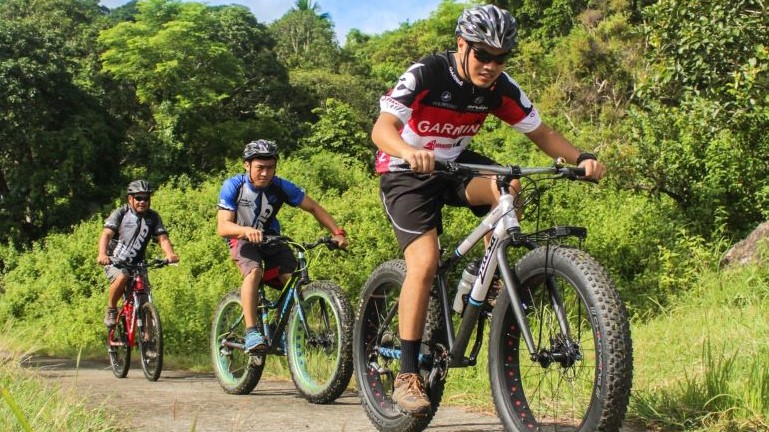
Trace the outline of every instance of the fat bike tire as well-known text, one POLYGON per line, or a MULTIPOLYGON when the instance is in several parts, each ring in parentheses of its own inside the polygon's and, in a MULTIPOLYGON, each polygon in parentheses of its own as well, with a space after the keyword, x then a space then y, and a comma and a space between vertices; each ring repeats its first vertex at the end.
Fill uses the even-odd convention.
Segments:
POLYGON ((288 322, 287 339, 287 360, 292 380, 300 394, 311 403, 324 404, 334 401, 342 394, 349 384, 353 373, 352 348, 352 331, 354 316, 350 302, 340 287, 330 281, 313 281, 303 289, 301 309, 296 304, 292 309, 288 322))
MULTIPOLYGON (((400 360, 381 353, 390 350, 400 350, 400 339, 398 331, 398 317, 397 312, 386 328, 382 330, 382 337, 377 339, 386 317, 398 298, 406 272, 405 260, 391 260, 382 264, 375 269, 365 284, 362 291, 353 333, 353 352, 355 376, 362 404, 372 424, 381 432, 415 432, 424 430, 433 418, 441 402, 445 383, 442 379, 436 380, 426 390, 431 401, 431 409, 424 415, 414 415, 402 412, 391 399, 394 388, 394 380, 400 368, 400 360)), ((432 356, 434 347, 445 339, 445 331, 440 327, 442 322, 437 294, 432 290, 421 351, 423 355, 432 356)), ((421 373, 427 383, 432 368, 423 364, 421 373)))
MULTIPOLYGON (((217 306, 214 313, 210 335, 210 351, 213 371, 220 385, 225 392, 231 394, 249 394, 256 386, 261 378, 265 362, 265 354, 250 355, 242 349, 245 342, 245 324, 239 291, 232 291, 224 296, 217 306), (240 348, 231 346, 239 344, 240 348)), ((262 328, 261 317, 257 314, 256 326, 262 328)))
POLYGON ((506 289, 501 293, 493 310, 489 341, 488 363, 492 393, 498 415, 506 430, 549 430, 582 432, 595 431, 618 431, 626 414, 632 383, 632 344, 627 312, 614 285, 603 267, 586 252, 567 246, 539 247, 526 254, 516 265, 515 273, 521 284, 519 294, 538 354, 539 361, 532 360, 521 333, 506 289), (548 286, 557 288, 568 324, 570 337, 565 337, 556 319, 548 286), (550 353, 561 353, 559 358, 550 353))

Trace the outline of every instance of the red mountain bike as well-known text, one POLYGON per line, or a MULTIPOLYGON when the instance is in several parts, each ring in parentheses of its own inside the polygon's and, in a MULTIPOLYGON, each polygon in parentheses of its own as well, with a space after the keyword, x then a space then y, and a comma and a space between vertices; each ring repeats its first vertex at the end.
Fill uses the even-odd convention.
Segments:
POLYGON ((116 377, 124 378, 130 369, 131 349, 138 346, 144 375, 149 381, 157 381, 162 371, 163 359, 163 347, 162 328, 158 310, 152 300, 150 283, 147 274, 147 269, 164 267, 169 264, 168 260, 155 259, 149 262, 143 261, 137 264, 113 263, 118 268, 126 269, 130 273, 130 278, 123 296, 124 300, 122 307, 119 311, 115 327, 108 330, 107 347, 113 372, 116 377))

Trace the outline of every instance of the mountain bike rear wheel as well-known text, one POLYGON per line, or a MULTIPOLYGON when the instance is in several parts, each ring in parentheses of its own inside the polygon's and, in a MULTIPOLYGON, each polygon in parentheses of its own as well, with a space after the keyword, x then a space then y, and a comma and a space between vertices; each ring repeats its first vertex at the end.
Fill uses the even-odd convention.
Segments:
MULTIPOLYGON (((391 399, 394 388, 394 381, 400 369, 399 354, 400 350, 399 321, 396 304, 406 272, 405 260, 390 260, 378 266, 370 276, 363 288, 357 317, 354 328, 353 344, 354 371, 361 401, 371 422, 381 432, 414 432, 423 430, 428 426, 440 404, 445 384, 442 379, 435 380, 432 386, 426 389, 431 401, 431 408, 426 414, 419 416, 403 413, 391 399), (386 318, 390 313, 394 313, 392 319, 385 324, 386 318)), ((436 293, 432 290, 426 324, 423 336, 422 355, 431 356, 433 347, 445 343, 445 331, 440 326, 442 322, 436 293)), ((426 379, 431 371, 430 366, 422 365, 421 375, 426 379)))
POLYGON ((111 365, 114 375, 118 378, 122 378, 126 377, 130 367, 131 355, 131 348, 128 341, 128 336, 125 317, 121 311, 117 318, 115 327, 108 330, 108 337, 107 346, 111 365))
POLYGON ((507 430, 547 430, 572 431, 619 430, 628 406, 632 379, 632 348, 627 313, 615 288, 604 268, 584 251, 564 246, 552 246, 535 249, 524 256, 516 265, 516 273, 521 284, 521 299, 537 350, 537 359, 531 359, 514 314, 508 293, 503 290, 498 297, 493 313, 489 338, 489 370, 493 397, 499 417, 507 430), (566 336, 556 317, 556 308, 562 306, 569 332, 566 336), (553 292, 560 298, 555 308, 553 292))
POLYGON ((142 325, 138 330, 137 338, 139 342, 139 349, 143 372, 146 378, 151 381, 157 381, 161 374, 163 363, 163 338, 162 327, 158 310, 154 304, 146 301, 141 308, 140 315, 142 318, 142 325))
MULTIPOLYGON (((264 366, 264 353, 253 357, 242 349, 245 342, 245 324, 239 291, 233 291, 224 296, 216 308, 213 319, 210 337, 210 345, 212 364, 215 375, 220 385, 229 394, 248 394, 255 388, 261 377, 264 366)), ((261 318, 257 313, 256 322, 257 328, 262 328, 261 318)))
POLYGON ((289 318, 287 332, 287 359, 292 379, 299 393, 311 403, 322 404, 331 402, 338 398, 348 386, 353 373, 352 354, 352 329, 354 318, 351 304, 340 287, 328 281, 316 281, 309 284, 302 292, 301 315, 299 305, 294 305, 289 318))

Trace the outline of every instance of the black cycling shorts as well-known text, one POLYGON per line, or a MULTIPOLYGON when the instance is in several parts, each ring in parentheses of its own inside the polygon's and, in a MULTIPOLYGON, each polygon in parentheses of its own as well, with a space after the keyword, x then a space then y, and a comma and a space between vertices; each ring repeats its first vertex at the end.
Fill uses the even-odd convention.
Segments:
MULTIPOLYGON (((442 232, 442 209, 444 205, 470 208, 476 216, 482 216, 489 212, 491 206, 469 206, 466 199, 465 189, 472 177, 438 172, 423 174, 407 171, 386 173, 380 176, 380 197, 387 216, 394 230, 398 242, 402 250, 421 235, 435 228, 440 236, 442 232)), ((475 164, 497 164, 492 159, 469 150, 464 150, 455 162, 475 164)))

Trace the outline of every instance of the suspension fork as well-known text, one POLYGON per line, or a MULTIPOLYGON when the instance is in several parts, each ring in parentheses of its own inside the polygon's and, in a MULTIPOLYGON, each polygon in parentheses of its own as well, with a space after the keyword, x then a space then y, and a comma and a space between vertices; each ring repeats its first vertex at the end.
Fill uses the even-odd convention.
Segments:
MULTIPOLYGON (((510 269, 505 252, 512 239, 506 239, 497 252, 499 265, 498 268, 504 282, 506 290, 511 301, 511 306, 515 314, 516 320, 527 347, 530 354, 530 358, 535 361, 540 357, 535 344, 532 333, 528 323, 519 293, 522 292, 522 285, 517 275, 510 269)), ((567 321, 562 299, 553 275, 547 275, 546 280, 546 286, 551 304, 553 308, 562 333, 566 337, 570 339, 570 330, 567 321)))

